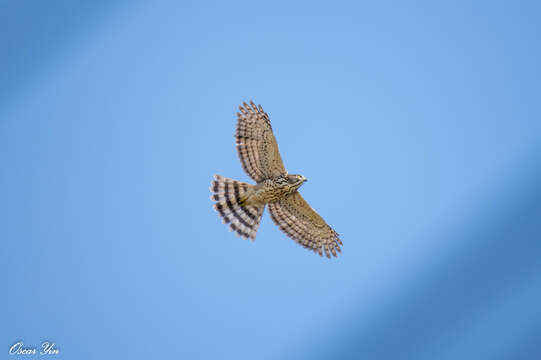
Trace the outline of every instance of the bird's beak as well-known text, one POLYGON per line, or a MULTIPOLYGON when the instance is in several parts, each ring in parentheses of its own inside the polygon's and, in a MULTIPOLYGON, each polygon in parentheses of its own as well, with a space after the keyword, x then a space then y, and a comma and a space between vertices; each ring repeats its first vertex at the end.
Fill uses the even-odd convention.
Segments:
POLYGON ((308 180, 308 179, 304 177, 303 180, 305 182, 309 181, 308 180))

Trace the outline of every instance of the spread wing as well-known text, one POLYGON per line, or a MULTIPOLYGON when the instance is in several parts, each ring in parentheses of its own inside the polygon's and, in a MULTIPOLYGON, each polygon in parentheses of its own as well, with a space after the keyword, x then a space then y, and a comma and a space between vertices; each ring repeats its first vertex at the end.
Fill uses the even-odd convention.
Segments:
POLYGON ((272 129, 269 118, 260 105, 258 107, 251 101, 249 105, 244 102, 239 108, 241 112, 237 113, 238 119, 237 127, 235 136, 236 138, 237 150, 244 170, 250 177, 258 183, 265 179, 276 177, 287 173, 283 164, 272 129))
POLYGON ((337 251, 341 252, 340 246, 342 243, 338 235, 323 219, 318 213, 314 211, 298 192, 276 202, 268 204, 271 217, 275 224, 288 236, 306 248, 318 252, 322 257, 323 251, 329 259, 331 252, 333 256, 337 256, 337 251))

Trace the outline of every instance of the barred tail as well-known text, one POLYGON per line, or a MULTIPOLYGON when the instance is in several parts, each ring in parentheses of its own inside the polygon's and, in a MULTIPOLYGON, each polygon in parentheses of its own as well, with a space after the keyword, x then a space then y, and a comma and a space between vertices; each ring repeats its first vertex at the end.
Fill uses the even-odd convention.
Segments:
POLYGON ((223 177, 219 175, 215 175, 215 179, 211 183, 210 191, 214 193, 210 198, 215 201, 214 208, 220 215, 223 219, 223 223, 230 223, 230 228, 243 238, 254 240, 257 232, 264 209, 264 206, 243 206, 242 204, 247 198, 248 193, 255 186, 246 183, 223 177))

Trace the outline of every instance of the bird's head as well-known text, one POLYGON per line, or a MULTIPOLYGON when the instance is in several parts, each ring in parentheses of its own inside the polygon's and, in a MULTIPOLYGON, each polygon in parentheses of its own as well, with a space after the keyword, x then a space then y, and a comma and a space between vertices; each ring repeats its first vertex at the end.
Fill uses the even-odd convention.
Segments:
POLYGON ((289 174, 287 178, 288 182, 292 187, 295 190, 297 190, 303 183, 307 181, 307 180, 303 175, 297 174, 289 174))

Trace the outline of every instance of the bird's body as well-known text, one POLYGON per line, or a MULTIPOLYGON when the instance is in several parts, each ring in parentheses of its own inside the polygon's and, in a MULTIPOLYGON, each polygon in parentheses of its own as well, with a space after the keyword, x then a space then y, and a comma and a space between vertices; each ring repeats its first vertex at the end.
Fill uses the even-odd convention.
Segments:
POLYGON ((291 194, 299 188, 306 179, 302 176, 296 177, 298 175, 290 175, 288 176, 280 176, 275 178, 263 180, 263 181, 254 186, 252 190, 243 203, 245 205, 262 205, 274 202, 291 194))
POLYGON ((215 179, 211 184, 212 198, 215 202, 214 207, 222 217, 225 223, 229 223, 232 230, 242 237, 254 239, 265 207, 268 204, 272 220, 290 237, 305 247, 317 252, 322 255, 324 251, 327 257, 341 251, 340 247, 342 243, 338 235, 306 202, 298 192, 298 188, 307 180, 303 175, 288 174, 283 164, 268 116, 261 107, 257 107, 252 103, 240 107, 241 113, 238 113, 238 120, 236 136, 237 149, 243 168, 258 183, 254 185, 215 175, 215 179))

